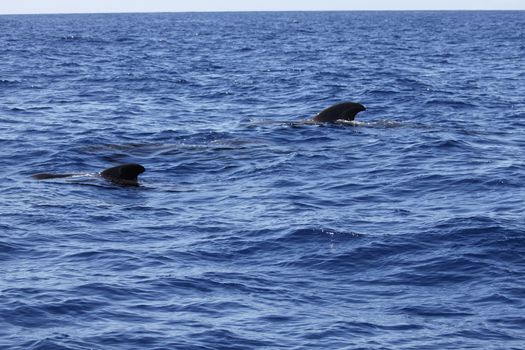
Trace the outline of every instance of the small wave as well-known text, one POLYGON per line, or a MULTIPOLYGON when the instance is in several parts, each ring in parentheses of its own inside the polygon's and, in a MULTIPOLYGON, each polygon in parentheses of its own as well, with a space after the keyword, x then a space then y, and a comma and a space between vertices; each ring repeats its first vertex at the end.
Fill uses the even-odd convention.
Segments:
POLYGON ((63 67, 81 67, 81 64, 80 64, 76 62, 63 62, 58 65, 58 66, 63 67))
POLYGON ((472 109, 478 107, 475 104, 468 102, 456 100, 431 99, 430 99, 425 102, 426 107, 427 106, 437 106, 450 107, 456 109, 472 109))
POLYGON ((26 342, 22 344, 22 349, 33 350, 47 350, 51 349, 58 350, 75 350, 79 348, 76 346, 68 346, 67 344, 70 340, 66 340, 66 345, 63 340, 52 340, 48 338, 46 339, 34 340, 26 342))
MULTIPOLYGON (((233 332, 224 328, 218 328, 216 329, 196 332, 191 335, 192 338, 200 342, 204 342, 206 344, 214 344, 209 348, 238 350, 262 348, 276 348, 280 346, 263 336, 259 336, 255 334, 248 336, 244 335, 243 332, 233 332)), ((192 348, 192 346, 188 346, 187 348, 192 348)))
POLYGON ((396 95, 400 93, 399 91, 391 89, 374 89, 366 92, 367 94, 386 97, 391 97, 392 95, 396 95))
POLYGON ((323 228, 305 228, 291 231, 276 241, 282 243, 309 243, 319 241, 339 241, 354 240, 364 236, 363 234, 358 233, 350 231, 339 231, 331 229, 323 228))
POLYGON ((378 129, 385 128, 385 129, 392 128, 399 128, 407 125, 399 121, 391 120, 366 121, 360 121, 356 120, 350 121, 343 120, 339 120, 335 123, 339 124, 351 126, 361 127, 380 128, 378 129))
POLYGON ((21 81, 20 80, 10 79, 0 79, 0 85, 12 85, 21 83, 21 81))
MULTIPOLYGON (((7 260, 21 256, 19 255, 26 250, 26 248, 19 244, 12 243, 6 242, 1 242, 0 240, 0 260, 7 260)), ((1 227, 0 227, 1 230, 3 228, 1 227)))
MULTIPOLYGON (((488 321, 493 324, 500 325, 498 326, 503 326, 520 331, 524 329, 525 327, 525 317, 512 316, 508 316, 502 315, 503 316, 499 318, 489 319, 488 321)), ((523 300, 516 300, 516 304, 521 304, 523 300)))
POLYGON ((453 333, 444 335, 447 337, 457 337, 470 339, 474 339, 477 341, 483 340, 492 341, 521 341, 524 339, 519 336, 514 336, 507 332, 500 330, 496 330, 484 327, 480 327, 482 328, 467 330, 463 330, 453 333))
POLYGON ((81 40, 82 38, 81 36, 75 35, 65 35, 67 36, 62 36, 61 39, 66 40, 81 40))
POLYGON ((13 107, 9 109, 11 110, 9 111, 16 112, 26 112, 26 109, 19 107, 13 107))
POLYGON ((464 217, 461 216, 440 221, 438 221, 432 228, 438 232, 449 233, 454 230, 454 237, 462 238, 470 237, 474 234, 479 235, 485 235, 490 232, 497 231, 506 231, 507 229, 504 220, 487 216, 466 216, 464 217))
POLYGON ((432 86, 427 84, 422 81, 406 77, 397 77, 396 80, 397 85, 401 88, 411 88, 413 89, 424 90, 432 88, 432 86))
POLYGON ((22 327, 27 328, 47 328, 55 326, 55 321, 42 307, 38 306, 29 305, 25 304, 20 306, 9 309, 4 308, 2 311, 2 317, 4 321, 13 325, 22 327))
POLYGON ((437 317, 448 318, 454 317, 461 318, 474 315, 469 308, 463 307, 447 307, 443 305, 437 305, 433 306, 424 306, 404 307, 399 310, 401 312, 409 315, 416 316, 432 317, 435 318, 437 317))
POLYGON ((154 300, 159 296, 151 291, 139 289, 138 287, 130 288, 124 285, 96 282, 91 283, 85 284, 76 287, 72 290, 79 295, 98 295, 100 300, 127 300, 134 297, 139 297, 145 300, 154 300))
POLYGON ((474 146, 469 142, 465 140, 451 139, 437 139, 439 140, 434 140, 417 143, 410 145, 408 149, 411 150, 439 149, 447 150, 448 151, 453 150, 457 150, 463 152, 467 150, 473 150, 474 146))
POLYGON ((92 37, 94 36, 88 36, 76 34, 69 34, 60 37, 60 40, 66 42, 74 42, 99 43, 108 43, 108 41, 102 38, 92 37))

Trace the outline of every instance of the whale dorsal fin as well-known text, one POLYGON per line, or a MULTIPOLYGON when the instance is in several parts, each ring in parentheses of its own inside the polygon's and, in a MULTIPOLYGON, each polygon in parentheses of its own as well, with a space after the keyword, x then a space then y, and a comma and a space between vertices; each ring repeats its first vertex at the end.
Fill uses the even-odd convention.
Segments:
POLYGON ((366 110, 366 109, 362 104, 353 102, 343 102, 331 106, 323 110, 316 115, 313 119, 314 122, 325 123, 333 123, 340 120, 352 121, 359 112, 366 110))
POLYGON ((138 176, 146 170, 142 165, 131 163, 117 166, 103 170, 100 174, 102 177, 112 182, 123 185, 138 185, 138 176))

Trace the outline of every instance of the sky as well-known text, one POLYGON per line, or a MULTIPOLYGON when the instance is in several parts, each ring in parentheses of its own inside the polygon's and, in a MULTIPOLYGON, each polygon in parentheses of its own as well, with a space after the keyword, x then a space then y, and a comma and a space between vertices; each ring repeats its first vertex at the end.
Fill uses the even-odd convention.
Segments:
POLYGON ((525 0, 324 0, 320 1, 306 0, 193 0, 86 0, 0 0, 0 14, 58 13, 94 13, 135 12, 175 12, 198 11, 275 11, 298 10, 308 11, 313 10, 477 10, 488 10, 492 9, 503 10, 525 10, 525 0))

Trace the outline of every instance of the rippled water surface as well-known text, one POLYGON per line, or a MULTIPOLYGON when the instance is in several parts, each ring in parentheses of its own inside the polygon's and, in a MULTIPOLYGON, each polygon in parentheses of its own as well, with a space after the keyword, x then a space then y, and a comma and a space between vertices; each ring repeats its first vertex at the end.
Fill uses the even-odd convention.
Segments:
POLYGON ((0 16, 0 51, 0 349, 343 349, 523 349, 525 345, 525 97, 525 12, 358 12, 354 13, 257 13, 0 16), (120 187, 93 177, 36 181, 30 175, 41 172, 89 174, 128 161, 145 165, 140 187, 120 187), (339 101, 358 101, 367 106, 356 125, 304 125, 296 123, 339 101))

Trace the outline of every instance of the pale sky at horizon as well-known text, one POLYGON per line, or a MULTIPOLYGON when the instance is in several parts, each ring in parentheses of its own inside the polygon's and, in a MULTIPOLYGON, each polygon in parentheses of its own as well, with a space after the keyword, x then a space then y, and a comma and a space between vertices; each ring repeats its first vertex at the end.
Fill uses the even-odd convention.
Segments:
POLYGON ((406 0, 389 1, 385 0, 325 0, 321 1, 297 0, 254 0, 250 1, 232 0, 194 0, 190 2, 185 2, 170 0, 100 0, 80 1, 62 0, 20 0, 14 1, 0 0, 0 14, 65 13, 151 12, 176 12, 199 11, 275 11, 298 10, 308 11, 313 10, 525 10, 525 0, 430 0, 426 1, 406 0))

